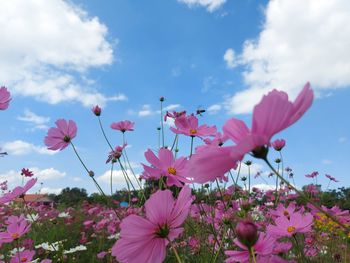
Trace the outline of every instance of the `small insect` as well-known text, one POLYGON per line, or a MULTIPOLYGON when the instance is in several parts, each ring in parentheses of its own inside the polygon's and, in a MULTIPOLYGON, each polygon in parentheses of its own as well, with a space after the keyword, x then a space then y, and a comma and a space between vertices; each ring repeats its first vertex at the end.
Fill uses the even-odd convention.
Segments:
POLYGON ((200 106, 199 105, 196 111, 196 114, 202 116, 204 116, 202 114, 207 110, 204 109, 200 106))

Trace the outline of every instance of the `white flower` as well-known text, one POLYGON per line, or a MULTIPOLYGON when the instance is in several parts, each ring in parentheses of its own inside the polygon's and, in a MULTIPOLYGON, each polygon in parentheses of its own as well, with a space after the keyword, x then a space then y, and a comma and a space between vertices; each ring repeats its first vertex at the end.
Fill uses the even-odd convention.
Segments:
POLYGON ((87 247, 83 245, 80 245, 74 248, 72 248, 68 250, 64 250, 63 253, 63 254, 67 254, 74 253, 78 251, 82 251, 87 250, 87 247))
POLYGON ((63 218, 69 218, 70 217, 69 213, 65 212, 62 212, 58 214, 58 217, 63 218))
POLYGON ((120 235, 120 233, 116 233, 116 234, 108 236, 107 238, 110 239, 117 239, 115 240, 119 239, 120 235))
POLYGON ((34 222, 38 220, 39 218, 39 214, 27 214, 26 217, 27 220, 31 222, 34 222))

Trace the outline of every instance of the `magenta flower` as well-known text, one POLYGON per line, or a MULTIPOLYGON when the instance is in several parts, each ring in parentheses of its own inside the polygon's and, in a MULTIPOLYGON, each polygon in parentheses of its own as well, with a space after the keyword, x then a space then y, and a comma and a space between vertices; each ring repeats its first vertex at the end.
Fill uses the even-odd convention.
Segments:
POLYGON ((239 222, 236 227, 235 230, 237 237, 240 242, 241 243, 248 247, 252 247, 257 241, 259 236, 258 235, 258 229, 257 227, 252 221, 248 220, 243 220, 239 222))
POLYGON ((216 132, 216 127, 214 126, 210 127, 206 125, 201 125, 199 126, 198 122, 198 118, 193 115, 188 116, 184 115, 181 116, 175 119, 175 124, 176 128, 172 127, 169 128, 175 133, 178 134, 183 134, 187 136, 196 137, 198 137, 215 136, 216 132))
POLYGON ((242 159, 242 155, 238 151, 234 150, 237 146, 228 146, 224 147, 214 146, 207 146, 204 150, 200 148, 198 152, 192 156, 188 164, 187 168, 186 177, 191 178, 193 182, 198 183, 205 183, 209 181, 213 181, 218 178, 223 178, 224 174, 231 169, 235 169, 237 166, 237 161, 242 159))
POLYGON ((128 144, 125 144, 121 146, 116 146, 114 150, 109 153, 108 158, 106 161, 106 163, 108 163, 112 161, 113 163, 117 162, 118 159, 122 156, 122 152, 127 145, 128 144))
POLYGON ((296 207, 294 203, 290 203, 287 208, 281 203, 280 202, 276 208, 277 209, 270 209, 269 212, 272 215, 278 217, 282 216, 287 217, 288 217, 296 211, 296 207))
POLYGON ((15 240, 16 240, 25 234, 30 230, 30 223, 22 216, 18 217, 16 216, 12 216, 10 223, 7 227, 7 230, 4 232, 0 232, 0 244, 5 243, 10 243, 15 240))
POLYGON ((313 100, 313 93, 308 82, 293 103, 289 101, 287 93, 281 91, 273 90, 263 97, 259 104, 254 107, 253 114, 252 129, 250 130, 243 121, 233 118, 227 121, 223 127, 224 135, 233 141, 237 145, 233 146, 214 148, 209 148, 205 151, 200 151, 193 155, 188 166, 188 175, 194 178, 194 182, 203 183, 210 180, 214 180, 236 166, 238 161, 242 160, 246 153, 252 152, 255 157, 260 158, 265 158, 269 149, 265 146, 269 146, 272 136, 293 124, 302 116, 311 105, 313 100), (206 163, 211 161, 211 164, 206 163))
POLYGON ((27 177, 32 177, 34 175, 33 172, 28 169, 24 168, 21 170, 21 175, 27 177))
POLYGON ((125 121, 116 122, 112 123, 110 127, 113 129, 121 131, 123 133, 127 131, 133 131, 134 129, 134 122, 132 122, 128 120, 123 120, 125 121))
MULTIPOLYGON (((253 248, 256 255, 256 258, 257 262, 270 262, 265 260, 268 258, 272 255, 276 240, 271 236, 264 233, 260 233, 257 242, 251 247, 253 248)), ((230 257, 225 260, 225 263, 231 263, 240 262, 244 263, 249 262, 249 251, 248 247, 243 244, 236 239, 235 238, 234 242, 238 247, 242 249, 241 251, 237 251, 229 250, 225 251, 225 254, 230 257)))
POLYGON ((181 116, 186 115, 186 111, 176 112, 177 111, 170 112, 168 110, 164 116, 164 120, 166 123, 167 119, 167 118, 171 118, 175 120, 177 118, 181 116))
POLYGON ((290 237, 297 233, 307 233, 311 231, 311 227, 313 220, 313 216, 309 213, 304 214, 304 215, 299 212, 295 212, 295 213, 289 215, 289 217, 282 216, 275 219, 275 225, 269 225, 267 228, 268 233, 271 235, 278 237, 283 237, 285 236, 290 237))
POLYGON ((6 110, 8 108, 10 100, 11 100, 10 96, 10 92, 8 91, 6 87, 1 87, 0 90, 0 110, 6 110))
POLYGON ((275 141, 271 143, 272 147, 277 151, 280 151, 284 148, 286 143, 284 139, 279 139, 275 140, 275 141))
POLYGON ((175 160, 173 153, 169 149, 161 148, 158 153, 158 158, 150 149, 145 152, 145 156, 147 160, 152 166, 148 166, 143 164, 144 171, 141 178, 148 179, 158 179, 162 176, 167 178, 166 182, 167 186, 175 185, 182 188, 184 182, 185 183, 191 182, 185 177, 187 160, 185 157, 181 157, 175 160))
POLYGON ((35 251, 31 250, 23 250, 25 251, 18 252, 11 258, 10 263, 27 263, 31 262, 35 254, 35 251))
POLYGON ((97 116, 100 116, 101 115, 101 111, 102 111, 100 107, 97 105, 96 105, 91 109, 93 113, 97 116))
POLYGON ((77 132, 77 127, 75 122, 71 120, 67 121, 64 119, 60 119, 55 122, 57 128, 53 127, 48 130, 48 133, 44 141, 49 150, 62 150, 66 148, 74 137, 76 136, 77 132))
POLYGON ((325 175, 327 179, 328 178, 330 181, 339 182, 338 180, 330 175, 327 174, 325 175))
POLYGON ((37 178, 33 178, 29 180, 28 180, 24 187, 18 186, 13 189, 12 192, 9 192, 0 197, 0 204, 4 204, 9 202, 18 197, 26 193, 29 189, 33 187, 37 181, 37 178))
POLYGON ((191 188, 184 186, 180 192, 177 200, 174 200, 171 191, 167 190, 163 191, 158 191, 149 198, 145 204, 145 208, 146 218, 136 215, 130 215, 123 220, 120 226, 121 230, 119 239, 112 248, 112 254, 116 259, 122 263, 162 263, 166 256, 166 248, 169 242, 178 237, 184 231, 181 226, 186 219, 188 215, 192 201, 191 192, 191 188))

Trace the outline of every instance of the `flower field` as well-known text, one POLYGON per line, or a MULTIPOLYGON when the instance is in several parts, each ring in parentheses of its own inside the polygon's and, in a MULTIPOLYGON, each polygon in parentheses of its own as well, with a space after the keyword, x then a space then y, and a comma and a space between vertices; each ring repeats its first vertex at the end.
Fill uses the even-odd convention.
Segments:
MULTIPOLYGON (((128 120, 111 123, 110 128, 121 134, 123 138, 119 145, 113 145, 107 136, 101 121, 103 109, 96 105, 89 114, 94 114, 98 120, 97 127, 101 130, 100 139, 107 146, 106 163, 111 166, 110 192, 105 192, 95 177, 94 172, 79 151, 78 142, 78 126, 74 120, 58 119, 43 140, 48 149, 54 151, 70 151, 86 175, 86 179, 93 182, 98 192, 99 202, 88 198, 68 205, 59 201, 55 204, 48 201, 36 202, 29 200, 31 189, 38 181, 34 172, 26 168, 22 169, 23 182, 19 182, 17 187, 9 189, 6 182, 0 182, 0 262, 12 263, 27 262, 117 262, 125 263, 196 262, 245 262, 249 263, 272 262, 350 262, 350 212, 336 205, 325 205, 321 199, 321 186, 316 182, 302 188, 297 187, 292 168, 287 167, 283 159, 283 152, 288 150, 287 139, 276 139, 279 133, 299 121, 312 105, 314 93, 308 82, 293 102, 284 91, 273 90, 266 94, 254 108, 250 126, 238 118, 228 118, 223 127, 210 126, 202 123, 206 119, 199 116, 206 112, 200 109, 193 113, 163 111, 164 96, 160 98, 160 112, 161 124, 158 129, 159 141, 152 149, 144 149, 144 160, 141 174, 135 173, 127 154, 128 136, 138 125, 128 120), (263 161, 271 173, 241 175, 241 167, 250 167, 255 160, 263 161), (113 185, 113 170, 120 170, 127 186, 127 191, 118 197, 113 185), (274 178, 276 187, 270 190, 263 190, 252 186, 252 182, 257 176, 274 178), (167 127, 163 123, 170 119, 175 123, 169 128, 172 135, 171 141, 165 141, 164 131, 167 127), (179 142, 180 138, 188 142, 189 152, 182 151, 179 142)), ((0 87, 0 109, 4 115, 11 102, 11 94, 7 88, 0 87)), ((313 180, 320 176, 316 171, 305 176, 313 180)), ((338 180, 330 175, 325 175, 331 184, 338 180)), ((3 152, 0 161, 5 161, 7 153, 3 152)))

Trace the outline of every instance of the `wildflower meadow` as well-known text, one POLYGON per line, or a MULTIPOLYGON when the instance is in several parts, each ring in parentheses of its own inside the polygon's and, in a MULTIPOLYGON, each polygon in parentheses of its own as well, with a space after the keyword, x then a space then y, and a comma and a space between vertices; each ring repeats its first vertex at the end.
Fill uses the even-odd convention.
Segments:
MULTIPOLYGON (((306 175, 313 182, 302 188, 297 186, 297 178, 282 156, 288 151, 288 138, 280 138, 279 133, 293 125, 306 115, 314 100, 314 93, 310 83, 306 83, 293 102, 285 92, 274 89, 265 94, 254 107, 250 124, 230 116, 222 127, 205 125, 205 110, 175 112, 162 110, 166 101, 172 98, 159 97, 161 126, 157 129, 159 143, 144 151, 144 160, 141 174, 135 173, 128 156, 128 135, 137 130, 137 124, 130 120, 117 120, 108 126, 103 125, 104 109, 97 105, 85 113, 95 117, 95 122, 90 124, 97 137, 106 147, 105 163, 111 168, 109 191, 104 190, 96 179, 95 173, 80 151, 79 140, 80 130, 76 121, 63 118, 57 120, 42 139, 49 151, 69 151, 87 180, 94 184, 97 192, 93 198, 86 195, 75 201, 73 194, 64 201, 63 197, 54 202, 45 199, 39 202, 29 199, 32 186, 38 183, 35 172, 25 167, 21 172, 22 180, 15 188, 9 189, 6 182, 1 182, 0 213, 0 262, 12 263, 27 262, 119 262, 123 263, 198 262, 247 262, 251 263, 270 262, 348 262, 350 258, 350 212, 341 206, 345 203, 327 203, 321 185, 315 183, 316 177, 325 176, 331 185, 338 181, 335 177, 314 172, 306 175), (250 167, 257 160, 264 162, 270 172, 266 174, 255 174, 241 175, 242 166, 250 167), (275 189, 263 190, 251 186, 256 177, 269 177, 275 180, 275 189), (114 170, 120 170, 128 189, 117 189, 113 182, 114 170), (120 135, 120 141, 116 144, 107 136, 106 129, 111 129, 120 135), (174 122, 171 127, 164 124, 170 120, 174 122)), ((13 101, 10 92, 12 87, 0 87, 0 108, 3 116, 13 101)), ((5 162, 7 157, 4 151, 0 162, 5 162)))

